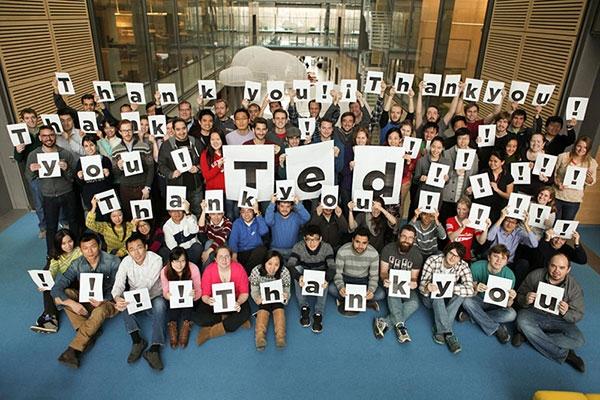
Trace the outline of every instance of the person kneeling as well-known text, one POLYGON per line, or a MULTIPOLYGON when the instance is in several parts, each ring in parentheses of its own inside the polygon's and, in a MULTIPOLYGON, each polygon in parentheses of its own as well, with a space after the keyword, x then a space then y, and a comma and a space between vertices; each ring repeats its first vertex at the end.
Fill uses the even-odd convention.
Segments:
POLYGON ((266 346, 266 334, 271 313, 273 318, 275 332, 276 346, 281 349, 286 346, 286 323, 284 307, 286 305, 290 295, 291 277, 288 269, 283 266, 283 258, 279 252, 271 250, 266 255, 262 264, 254 267, 249 278, 252 298, 259 307, 256 317, 255 336, 256 349, 260 351, 264 350, 266 346), (281 280, 283 293, 272 292, 269 288, 264 289, 266 298, 262 297, 261 284, 281 280), (269 296, 275 296, 277 302, 265 302, 271 300, 269 296))
POLYGON ((148 289, 152 306, 150 309, 133 314, 123 313, 124 320, 126 328, 132 339, 132 348, 127 360, 128 364, 136 361, 143 355, 150 367, 156 370, 162 370, 163 366, 160 354, 160 347, 164 345, 165 339, 164 330, 167 310, 167 306, 162 294, 160 275, 162 268, 162 260, 160 256, 147 250, 147 246, 142 235, 136 232, 126 240, 126 248, 129 255, 124 258, 119 267, 111 294, 115 300, 116 308, 120 311, 125 311, 129 303, 122 297, 127 284, 130 290, 148 289), (147 341, 141 336, 138 321, 139 316, 145 313, 151 314, 152 320, 152 344, 146 352, 147 341))

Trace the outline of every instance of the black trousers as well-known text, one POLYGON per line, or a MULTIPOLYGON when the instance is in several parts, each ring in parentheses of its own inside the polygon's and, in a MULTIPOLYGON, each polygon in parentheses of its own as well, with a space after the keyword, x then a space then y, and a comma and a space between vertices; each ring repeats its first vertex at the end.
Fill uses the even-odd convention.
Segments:
POLYGON ((239 312, 221 313, 214 313, 212 306, 208 305, 202 301, 199 301, 192 314, 192 320, 198 325, 205 327, 212 326, 222 322, 226 332, 234 332, 246 321, 250 319, 251 313, 249 304, 249 300, 241 305, 241 309, 239 312))
POLYGON ((43 208, 46 220, 47 230, 46 235, 47 253, 50 254, 54 245, 54 238, 57 232, 60 214, 62 209, 67 221, 70 229, 76 237, 72 238, 76 241, 79 236, 81 228, 76 215, 77 202, 73 191, 54 197, 49 197, 43 196, 43 208))

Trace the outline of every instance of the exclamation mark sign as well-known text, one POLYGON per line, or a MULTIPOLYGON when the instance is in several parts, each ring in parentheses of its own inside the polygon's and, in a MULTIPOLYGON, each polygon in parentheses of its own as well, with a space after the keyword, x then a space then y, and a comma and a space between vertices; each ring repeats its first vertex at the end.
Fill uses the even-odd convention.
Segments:
POLYGON ((486 143, 490 141, 491 132, 490 129, 486 128, 484 134, 485 135, 484 138, 484 142, 486 142, 486 143))
POLYGON ((517 167, 518 173, 518 181, 523 180, 524 166, 519 166, 517 167))
POLYGON ((539 208, 537 210, 536 223, 539 224, 542 222, 541 219, 543 211, 543 209, 539 208))
POLYGON ((89 279, 90 289, 89 296, 87 297, 93 298, 94 296, 94 290, 95 282, 96 278, 94 277, 90 277, 89 279))
POLYGON ((305 122, 305 127, 306 127, 305 131, 308 133, 310 133, 310 121, 308 120, 306 121, 305 122))
POLYGON ((519 213, 521 202, 522 204, 523 199, 521 198, 517 198, 516 201, 515 211, 513 211, 517 214, 519 213))
POLYGON ((437 168, 436 172, 435 181, 438 182, 440 181, 441 174, 442 170, 441 168, 437 168))
POLYGON ((575 101, 573 105, 573 110, 571 118, 577 118, 578 114, 578 109, 579 107, 581 102, 579 101, 575 101))
POLYGON ((139 308, 143 306, 142 302, 141 301, 141 295, 140 293, 136 293, 134 294, 133 295, 134 299, 136 302, 136 307, 139 308))
POLYGON ((432 209, 432 204, 433 196, 429 195, 427 195, 426 198, 427 199, 426 204, 426 209, 432 209))
POLYGON ((413 153, 413 151, 415 146, 415 142, 413 141, 412 140, 409 144, 409 150, 408 152, 411 156, 413 153))
POLYGON ((352 88, 348 87, 347 88, 345 99, 346 97, 347 99, 350 98, 351 94, 351 89, 352 88))
POLYGON ((187 164, 184 157, 183 153, 179 152, 181 153, 178 153, 179 156, 182 163, 182 166, 184 169, 187 168, 187 164))
POLYGON ((478 178, 477 181, 478 186, 479 188, 479 192, 484 194, 485 190, 483 187, 483 180, 482 178, 478 178))
POLYGON ((462 163, 463 169, 466 169, 467 167, 467 161, 469 156, 468 153, 463 153, 463 158, 462 163))
POLYGON ((547 175, 547 171, 546 171, 548 164, 550 160, 547 158, 543 158, 542 166, 541 171, 544 175, 547 175))
POLYGON ((571 186, 576 186, 578 181, 578 177, 581 171, 577 170, 574 170, 573 177, 573 182, 572 180, 571 186))
POLYGON ((327 85, 323 85, 322 88, 323 95, 322 93, 322 98, 325 99, 327 95, 327 91, 328 87, 327 85))
POLYGON ((476 225, 480 225, 482 221, 481 221, 484 210, 482 209, 478 209, 477 212, 477 217, 475 223, 476 225))
POLYGON ((48 287, 48 283, 45 280, 45 275, 42 273, 38 273, 38 276, 40 280, 43 287, 48 287))
POLYGON ((179 284, 178 289, 180 295, 179 298, 179 303, 181 304, 185 302, 184 295, 184 286, 179 284))

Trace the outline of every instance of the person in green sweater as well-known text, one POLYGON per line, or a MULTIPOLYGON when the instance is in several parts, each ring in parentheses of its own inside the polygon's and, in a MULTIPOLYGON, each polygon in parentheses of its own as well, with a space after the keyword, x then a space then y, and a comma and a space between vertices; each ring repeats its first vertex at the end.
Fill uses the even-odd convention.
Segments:
POLYGON ((516 297, 516 291, 514 290, 515 280, 515 275, 507 265, 510 253, 506 246, 499 244, 492 247, 489 251, 487 260, 481 260, 476 262, 471 265, 471 269, 473 280, 473 284, 476 295, 465 299, 462 305, 464 311, 459 312, 458 319, 462 322, 470 318, 478 324, 487 336, 495 335, 501 344, 507 344, 510 340, 510 334, 504 324, 514 321, 517 315, 516 311, 511 307, 516 297), (508 303, 506 307, 502 307, 492 304, 483 302, 484 295, 487 290, 487 283, 490 275, 512 280, 511 288, 508 293, 508 303))
POLYGON ((109 222, 100 222, 96 221, 96 211, 98 200, 94 196, 91 201, 92 207, 86 218, 86 225, 89 229, 102 235, 106 243, 108 252, 121 258, 127 255, 127 251, 124 243, 135 230, 135 226, 134 222, 124 222, 123 213, 120 209, 111 212, 109 222))
MULTIPOLYGON (((60 229, 54 237, 54 250, 46 265, 45 269, 49 270, 54 280, 56 280, 57 275, 62 274, 69 268, 73 261, 82 255, 80 248, 75 245, 74 236, 70 230, 66 229, 60 229)), ((58 311, 49 290, 39 290, 43 293, 44 310, 34 325, 29 328, 34 332, 53 333, 57 333, 59 326, 58 311)))

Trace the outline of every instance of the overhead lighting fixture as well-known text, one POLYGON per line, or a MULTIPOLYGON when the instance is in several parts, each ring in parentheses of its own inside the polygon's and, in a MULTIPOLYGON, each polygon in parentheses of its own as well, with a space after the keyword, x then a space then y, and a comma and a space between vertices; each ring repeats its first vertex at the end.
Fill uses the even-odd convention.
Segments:
POLYGON ((121 12, 119 8, 119 0, 117 0, 115 1, 116 5, 116 10, 114 14, 116 16, 130 16, 133 14, 130 12, 121 12))

